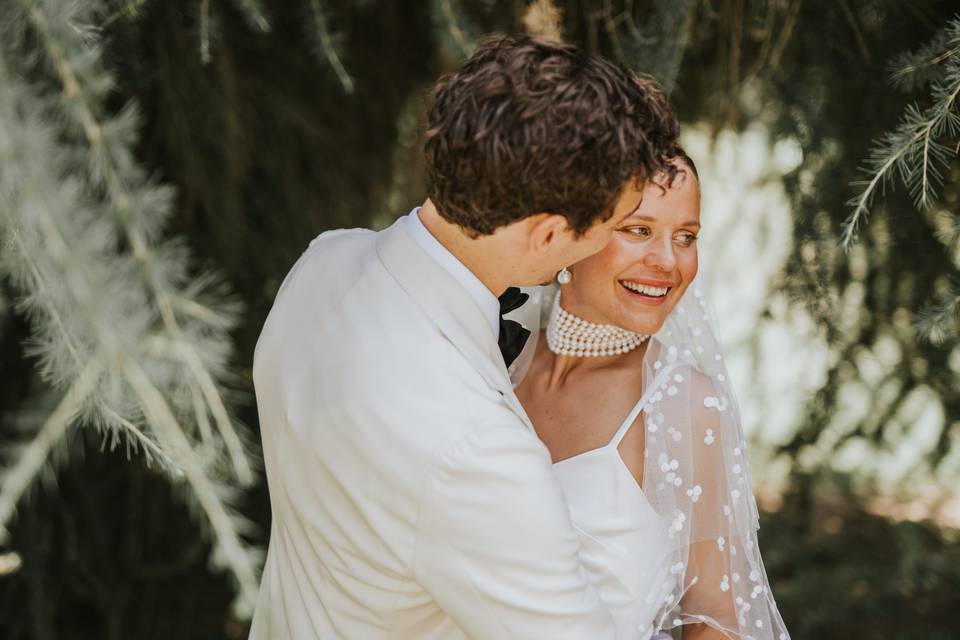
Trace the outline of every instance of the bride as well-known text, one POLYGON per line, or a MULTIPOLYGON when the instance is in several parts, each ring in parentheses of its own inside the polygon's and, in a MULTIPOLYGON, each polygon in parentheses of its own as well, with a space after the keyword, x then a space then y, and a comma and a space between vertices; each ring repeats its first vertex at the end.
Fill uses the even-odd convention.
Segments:
MULTIPOLYGON (((738 413, 710 317, 710 307, 698 268, 697 236, 700 230, 700 194, 695 165, 679 150, 666 173, 650 183, 637 210, 617 227, 606 249, 560 272, 544 338, 530 341, 511 369, 518 396, 551 455, 581 541, 581 559, 592 583, 614 617, 619 637, 642 640, 679 628, 684 640, 733 638, 788 639, 767 581, 756 542, 757 518, 738 413)), ((534 296, 550 297, 542 288, 534 296)))

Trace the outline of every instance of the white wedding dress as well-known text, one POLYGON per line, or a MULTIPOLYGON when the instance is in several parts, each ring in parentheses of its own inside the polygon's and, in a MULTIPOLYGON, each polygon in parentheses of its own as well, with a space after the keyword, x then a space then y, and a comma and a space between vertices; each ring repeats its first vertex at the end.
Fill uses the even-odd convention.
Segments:
POLYGON ((661 592, 670 568, 668 529, 671 523, 655 511, 619 453, 618 446, 635 421, 649 398, 669 376, 675 367, 665 367, 645 389, 642 396, 608 444, 557 462, 554 467, 568 503, 573 523, 581 538, 581 562, 599 596, 611 612, 617 629, 617 637, 629 640, 648 640, 654 632, 654 619, 664 600, 661 592))

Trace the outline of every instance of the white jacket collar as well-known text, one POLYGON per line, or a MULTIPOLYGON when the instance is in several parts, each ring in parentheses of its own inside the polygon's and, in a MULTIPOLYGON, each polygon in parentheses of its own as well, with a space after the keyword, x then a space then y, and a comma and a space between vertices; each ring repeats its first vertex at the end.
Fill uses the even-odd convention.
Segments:
POLYGON ((377 252, 381 261, 400 286, 493 388, 502 394, 511 408, 520 416, 529 429, 534 429, 516 397, 495 336, 476 301, 452 275, 422 250, 404 229, 405 223, 402 219, 377 234, 376 243, 377 252))

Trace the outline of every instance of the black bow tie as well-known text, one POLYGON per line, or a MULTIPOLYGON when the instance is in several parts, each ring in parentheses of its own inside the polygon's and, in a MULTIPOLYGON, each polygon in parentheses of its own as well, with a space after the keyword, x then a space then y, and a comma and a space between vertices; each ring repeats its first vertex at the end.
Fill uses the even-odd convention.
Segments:
POLYGON ((499 297, 500 307, 500 321, 498 345, 508 368, 521 352, 527 339, 531 332, 526 329, 518 322, 504 319, 504 315, 522 306, 530 296, 516 287, 510 287, 499 297))

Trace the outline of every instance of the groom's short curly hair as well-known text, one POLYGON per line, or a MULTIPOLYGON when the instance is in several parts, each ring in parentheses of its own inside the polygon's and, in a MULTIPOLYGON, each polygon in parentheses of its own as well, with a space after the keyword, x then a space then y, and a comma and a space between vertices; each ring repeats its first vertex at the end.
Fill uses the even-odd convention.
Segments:
POLYGON ((500 227, 541 212, 564 214, 575 233, 581 234, 597 222, 608 219, 625 185, 633 178, 641 184, 660 172, 672 172, 667 160, 680 132, 677 119, 661 89, 651 80, 603 58, 587 54, 573 46, 537 39, 500 36, 481 42, 472 57, 458 70, 437 81, 428 114, 425 147, 428 195, 446 220, 459 225, 474 237, 491 233, 500 227))

